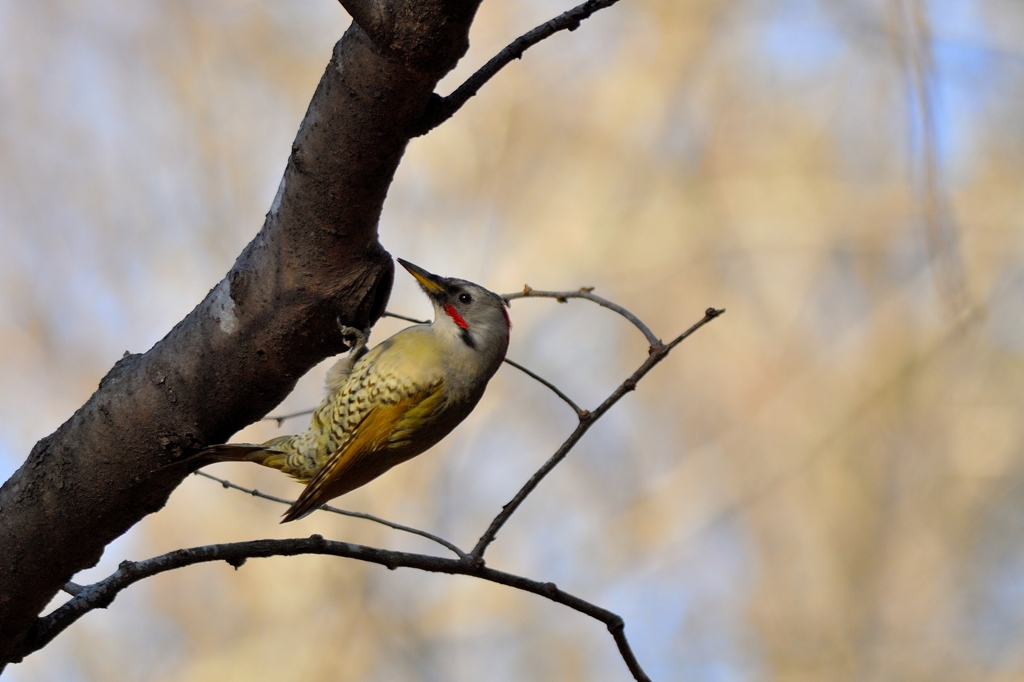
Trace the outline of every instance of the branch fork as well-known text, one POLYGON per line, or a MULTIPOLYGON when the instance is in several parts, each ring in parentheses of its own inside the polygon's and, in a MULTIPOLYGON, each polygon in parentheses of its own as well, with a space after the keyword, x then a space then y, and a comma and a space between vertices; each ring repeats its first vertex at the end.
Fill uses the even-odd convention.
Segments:
MULTIPOLYGON (((591 426, 627 393, 636 389, 638 382, 676 346, 725 311, 708 307, 703 318, 666 345, 656 338, 648 327, 629 311, 593 293, 593 286, 567 292, 538 291, 526 286, 521 292, 502 296, 507 301, 517 298, 552 298, 563 304, 573 298, 584 298, 616 312, 631 322, 648 338, 655 337, 649 356, 639 368, 593 411, 581 409, 555 385, 517 363, 508 362, 551 390, 573 408, 578 418, 578 425, 562 445, 501 509, 471 551, 467 553, 449 541, 431 533, 367 514, 323 505, 320 510, 367 520, 428 539, 453 552, 455 559, 394 551, 328 540, 317 533, 305 539, 249 541, 182 549, 139 562, 123 561, 116 572, 104 580, 85 587, 69 582, 63 589, 73 597, 51 614, 38 620, 21 656, 41 648, 86 613, 97 608, 107 608, 121 590, 147 577, 197 563, 223 561, 238 570, 251 558, 313 554, 340 556, 379 564, 390 570, 405 567, 431 572, 465 575, 531 592, 590 616, 605 624, 634 679, 641 682, 650 680, 636 659, 625 635, 625 624, 621 616, 563 591, 554 582, 541 582, 486 567, 484 554, 503 526, 551 470, 560 463, 591 426)), ((224 487, 283 504, 291 501, 244 487, 198 470, 196 475, 218 482, 224 487)), ((384 313, 389 316, 413 322, 421 321, 396 314, 384 313)), ((293 415, 267 418, 282 421, 293 415)))
MULTIPOLYGON (((356 22, 338 44, 294 142, 279 193, 260 233, 239 257, 232 271, 200 305, 149 352, 120 360, 87 403, 55 433, 37 443, 26 463, 0 490, 2 544, 9 549, 29 547, 16 562, 0 560, 0 668, 42 647, 86 612, 108 605, 120 590, 150 575, 199 562, 222 560, 239 569, 248 558, 314 553, 344 556, 383 565, 470 575, 541 595, 605 622, 635 679, 648 680, 630 651, 621 617, 546 584, 487 568, 482 555, 512 513, 595 421, 627 392, 622 386, 594 411, 581 408, 552 384, 511 362, 560 396, 575 412, 580 423, 566 442, 501 511, 470 553, 430 533, 355 512, 336 511, 432 539, 457 555, 456 559, 397 553, 322 539, 268 540, 184 549, 140 562, 125 562, 109 578, 84 588, 65 579, 97 561, 106 544, 163 504, 182 478, 168 467, 152 468, 169 451, 191 452, 248 424, 281 399, 295 377, 312 367, 334 346, 327 329, 338 316, 350 325, 376 319, 383 310, 393 275, 391 260, 378 242, 376 230, 387 189, 411 136, 424 134, 452 116, 507 64, 556 31, 575 30, 582 21, 619 0, 588 0, 516 39, 446 98, 433 93, 440 77, 451 69, 468 48, 468 30, 479 0, 340 0, 356 22), (45 502, 53 481, 63 482, 64 470, 93 472, 63 490, 58 507, 45 502), (72 598, 50 615, 36 617, 62 583, 72 598), (230 305, 238 316, 229 331, 220 313, 230 305), (39 543, 40 532, 57 530, 50 543, 39 543), (150 417, 139 419, 138 404, 147 404, 150 417), (114 465, 120 477, 99 477, 114 465), (335 264, 347 263, 340 282, 335 264), (104 485, 102 497, 90 494, 97 485, 104 485), (338 196, 360 197, 358 201, 335 201, 338 196), (305 286, 330 281, 331 287, 305 286), (181 348, 205 350, 182 354, 181 348)), ((584 289, 554 295, 560 302, 583 297, 625 316, 644 333, 654 349, 633 379, 638 380, 694 328, 665 347, 636 316, 584 289)), ((549 296, 528 288, 505 299, 549 296)), ((253 496, 275 499, 252 489, 253 496)), ((222 480, 224 487, 246 490, 222 480)))

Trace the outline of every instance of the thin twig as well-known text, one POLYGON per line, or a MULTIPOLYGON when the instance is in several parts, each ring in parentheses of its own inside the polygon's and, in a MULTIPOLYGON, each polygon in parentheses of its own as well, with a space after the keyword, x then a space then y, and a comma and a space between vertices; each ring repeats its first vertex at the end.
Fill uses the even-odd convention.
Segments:
MULTIPOLYGON (((553 391, 563 400, 572 407, 578 417, 587 411, 581 408, 553 384, 520 364, 505 357, 504 362, 518 369, 553 391)), ((279 428, 284 421, 296 417, 313 414, 314 408, 283 415, 271 415, 263 418, 262 421, 274 421, 279 428)), ((393 318, 417 324, 429 324, 427 321, 387 311, 381 316, 393 318)), ((507 296, 502 296, 507 300, 507 296)))
POLYGON ((619 0, 589 0, 540 25, 516 39, 498 53, 454 91, 446 97, 434 97, 422 121, 415 131, 415 135, 423 135, 450 118, 492 78, 502 69, 514 60, 519 59, 527 49, 558 32, 565 30, 573 31, 585 20, 598 11, 616 4, 619 0))
POLYGON ((502 507, 502 511, 496 516, 469 555, 481 560, 487 547, 494 541, 499 530, 546 475, 565 458, 568 453, 596 421, 624 396, 635 389, 638 381, 667 356, 672 349, 700 328, 725 312, 724 309, 707 308, 703 318, 666 345, 658 341, 657 345, 652 345, 651 353, 642 365, 627 379, 596 409, 581 418, 580 423, 570 436, 546 462, 533 475, 512 499, 502 507))
MULTIPOLYGON (((393 522, 367 513, 345 510, 325 504, 318 508, 325 511, 349 517, 367 520, 401 531, 416 535, 428 539, 445 547, 461 558, 467 558, 467 554, 454 544, 440 537, 425 531, 393 522)), ((201 471, 195 471, 194 474, 220 483, 223 487, 240 491, 256 497, 291 506, 294 501, 264 493, 256 489, 249 489, 226 480, 201 471)))
MULTIPOLYGON (((709 322, 724 313, 724 309, 707 308, 703 318, 666 345, 646 325, 625 308, 592 293, 592 288, 563 292, 536 291, 526 285, 523 291, 503 296, 506 301, 522 298, 553 298, 562 303, 573 297, 589 300, 617 313, 635 325, 650 342, 649 354, 644 363, 592 412, 580 408, 557 387, 513 361, 506 361, 549 388, 574 409, 579 419, 579 425, 557 451, 534 474, 494 519, 468 555, 442 538, 365 514, 324 506, 328 511, 370 520, 433 540, 454 551, 461 558, 457 560, 397 552, 325 540, 317 535, 307 540, 263 541, 204 547, 182 550, 136 564, 125 562, 119 571, 105 580, 87 588, 74 587, 79 594, 51 615, 38 621, 37 633, 28 647, 39 641, 39 649, 88 610, 106 607, 121 589, 150 575, 199 562, 223 560, 239 568, 246 558, 307 553, 330 554, 383 564, 392 569, 403 566, 434 572, 470 575, 545 596, 604 622, 611 633, 627 666, 637 681, 649 681, 632 652, 625 636, 621 617, 561 591, 553 583, 544 583, 487 568, 482 557, 505 523, 539 484, 566 456, 592 425, 627 393, 634 390, 638 382, 680 343, 709 322), (265 550, 267 543, 305 543, 299 546, 277 544, 274 551, 265 550)), ((197 472, 230 488, 286 504, 290 501, 245 488, 202 472, 197 472)), ((386 312, 391 317, 421 324, 417 319, 386 312)))
POLYGON ((582 409, 563 392, 550 382, 518 363, 505 357, 504 362, 514 367, 537 381, 547 387, 571 407, 580 419, 588 412, 582 409))
POLYGON ((542 291, 534 289, 528 285, 524 285, 523 291, 501 295, 506 302, 522 298, 552 298, 563 304, 570 299, 583 299, 591 301, 618 314, 626 319, 639 329, 645 336, 650 345, 652 350, 661 344, 660 340, 647 325, 642 322, 637 316, 621 306, 593 293, 593 287, 583 287, 574 291, 542 291))
POLYGON ((303 410, 298 412, 281 415, 270 415, 265 417, 260 421, 272 421, 276 422, 278 427, 281 427, 285 421, 293 418, 311 414, 315 411, 315 407, 311 409, 303 410))
POLYGON ((664 347, 664 354, 667 354, 679 344, 712 320, 720 316, 726 312, 725 308, 721 309, 709 308, 705 312, 705 317, 683 332, 672 341, 664 347))
POLYGON ((596 619, 607 626, 634 678, 640 682, 650 682, 632 652, 624 632, 624 621, 619 615, 561 590, 553 583, 536 581, 525 577, 489 568, 471 558, 452 559, 420 554, 386 550, 356 544, 325 540, 321 535, 313 535, 308 538, 265 540, 210 545, 178 550, 139 562, 124 561, 114 573, 105 579, 81 589, 79 594, 47 616, 38 619, 19 654, 23 657, 45 646, 56 636, 88 612, 111 604, 119 592, 139 581, 161 573, 200 563, 223 561, 238 569, 249 559, 310 554, 338 556, 382 565, 392 570, 402 566, 429 572, 470 576, 536 594, 596 619))
POLYGON ((382 315, 382 317, 388 317, 410 322, 416 324, 429 324, 429 321, 423 320, 400 314, 393 313, 389 311, 385 311, 382 315))
MULTIPOLYGON (((557 387, 513 361, 506 359, 508 363, 544 384, 572 407, 579 417, 579 424, 562 445, 526 483, 513 498, 492 521, 469 555, 481 560, 488 545, 495 540, 497 533, 526 498, 554 467, 558 465, 595 422, 627 393, 635 389, 637 382, 684 340, 705 324, 724 313, 724 309, 707 308, 703 318, 668 344, 664 344, 636 315, 619 305, 593 293, 593 287, 583 287, 574 291, 548 291, 536 290, 525 284, 521 292, 503 294, 502 298, 507 301, 523 298, 552 298, 563 303, 572 298, 588 300, 615 312, 629 321, 640 330, 651 344, 648 357, 642 365, 611 394, 598 408, 591 412, 580 408, 557 387)), ((390 313, 384 313, 389 316, 414 322, 421 322, 417 319, 390 313)), ((431 538, 446 544, 441 538, 431 538)), ((462 552, 452 546, 453 551, 462 552)))

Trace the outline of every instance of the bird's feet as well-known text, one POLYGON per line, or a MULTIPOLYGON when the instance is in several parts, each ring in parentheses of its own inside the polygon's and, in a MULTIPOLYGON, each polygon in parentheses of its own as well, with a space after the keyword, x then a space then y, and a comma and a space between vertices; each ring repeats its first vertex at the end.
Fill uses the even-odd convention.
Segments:
POLYGON ((339 319, 337 322, 344 341, 348 347, 350 358, 356 360, 366 353, 366 347, 370 334, 370 329, 362 330, 343 325, 339 319))
POLYGON ((347 355, 338 359, 328 372, 326 379, 326 384, 328 391, 333 393, 341 389, 347 381, 355 364, 367 351, 366 347, 370 333, 370 329, 360 330, 342 325, 339 318, 337 322, 348 351, 347 355))

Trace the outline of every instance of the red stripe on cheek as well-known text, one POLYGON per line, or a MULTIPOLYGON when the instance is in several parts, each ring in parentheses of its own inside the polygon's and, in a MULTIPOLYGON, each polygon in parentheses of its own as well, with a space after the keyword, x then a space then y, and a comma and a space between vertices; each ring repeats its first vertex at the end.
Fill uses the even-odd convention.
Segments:
POLYGON ((444 310, 457 326, 465 330, 468 330, 468 324, 451 303, 449 303, 444 305, 444 310))

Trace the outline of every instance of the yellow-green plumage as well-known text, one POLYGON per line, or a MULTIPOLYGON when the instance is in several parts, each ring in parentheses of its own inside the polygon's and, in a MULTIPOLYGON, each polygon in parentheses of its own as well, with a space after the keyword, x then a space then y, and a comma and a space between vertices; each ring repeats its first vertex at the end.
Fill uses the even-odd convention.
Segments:
POLYGON ((328 394, 314 413, 310 427, 306 432, 266 444, 273 449, 261 463, 278 469, 309 485, 294 509, 297 515, 306 511, 303 498, 309 499, 313 509, 325 500, 341 495, 375 478, 397 464, 419 454, 440 439, 437 418, 445 412, 443 365, 435 340, 422 326, 406 330, 373 349, 347 371, 343 358, 328 375, 328 394))
POLYGON ((293 506, 285 513, 284 522, 301 518, 327 501, 367 483, 390 468, 425 451, 445 436, 472 411, 504 356, 508 341, 508 320, 500 298, 477 285, 459 280, 438 278, 403 262, 431 297, 438 315, 433 324, 410 326, 358 358, 359 349, 336 363, 327 375, 327 395, 312 416, 309 428, 303 433, 273 439, 260 446, 227 444, 205 450, 210 461, 247 460, 280 470, 308 485, 293 506), (453 295, 469 299, 455 310, 453 295))

